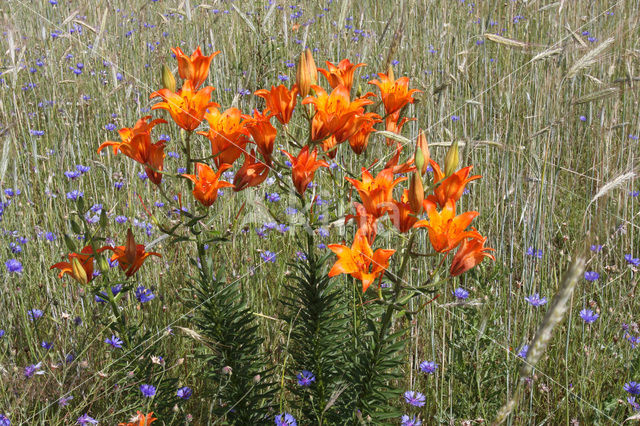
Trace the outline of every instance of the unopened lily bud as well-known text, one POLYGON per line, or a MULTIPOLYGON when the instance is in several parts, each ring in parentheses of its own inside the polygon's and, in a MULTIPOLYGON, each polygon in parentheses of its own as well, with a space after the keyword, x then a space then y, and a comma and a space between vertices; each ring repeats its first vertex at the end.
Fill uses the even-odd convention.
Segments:
POLYGON ((414 214, 419 214, 422 208, 423 203, 424 199, 424 190, 421 176, 416 170, 411 177, 409 191, 408 196, 411 209, 414 214))
POLYGON ((162 81, 163 87, 171 91, 171 92, 175 92, 176 90, 176 80, 173 74, 169 68, 165 65, 163 65, 162 74, 162 81))
POLYGON ((315 85, 317 82, 317 68, 310 49, 308 48, 303 52, 301 53, 296 75, 296 80, 300 94, 303 98, 309 95, 311 85, 315 85))
POLYGON ((80 261, 77 257, 72 257, 71 262, 73 277, 81 284, 86 285, 88 282, 88 278, 85 270, 82 265, 80 261))
POLYGON ((137 251, 137 246, 135 242, 133 234, 129 227, 127 234, 127 239, 125 249, 125 256, 128 263, 132 265, 135 260, 137 251))
POLYGON ((451 176, 455 172, 458 167, 459 163, 459 152, 458 143, 456 140, 450 147, 446 155, 445 160, 445 173, 446 177, 451 176))
POLYGON ((430 156, 430 154, 426 137, 421 131, 416 141, 415 164, 417 168, 423 177, 426 172, 428 167, 430 156))
POLYGON ((104 256, 99 256, 98 261, 98 265, 101 271, 103 272, 107 272, 110 268, 109 264, 107 260, 104 256))

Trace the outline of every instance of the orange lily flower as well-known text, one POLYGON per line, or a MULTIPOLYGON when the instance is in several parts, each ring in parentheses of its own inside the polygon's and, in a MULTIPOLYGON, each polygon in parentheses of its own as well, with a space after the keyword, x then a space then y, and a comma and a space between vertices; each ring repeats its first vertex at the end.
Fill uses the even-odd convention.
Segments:
POLYGON ((159 109, 164 109, 168 111, 176 124, 187 131, 193 131, 199 126, 203 119, 208 108, 216 108, 220 106, 216 103, 210 101, 211 94, 214 88, 209 86, 199 89, 199 91, 193 80, 186 80, 182 88, 176 93, 164 88, 150 94, 150 99, 158 96, 162 98, 163 102, 157 103, 151 107, 152 110, 159 109))
POLYGON ((354 206, 356 211, 356 215, 346 215, 345 220, 345 224, 352 219, 356 221, 358 225, 359 231, 363 233, 366 237, 369 243, 372 244, 375 239, 377 232, 377 219, 372 215, 368 213, 362 204, 354 202, 354 206))
MULTIPOLYGON (((409 121, 415 121, 415 118, 408 118, 406 117, 400 118, 400 110, 394 113, 389 115, 385 118, 385 130, 398 134, 401 134, 402 129, 405 124, 409 121)), ((391 146, 395 141, 390 138, 386 138, 387 146, 391 146)))
POLYGON ((398 142, 396 146, 396 154, 385 164, 384 168, 392 170, 393 174, 398 174, 407 173, 417 170, 414 164, 414 160, 413 156, 404 163, 398 164, 401 153, 403 149, 402 144, 398 142))
POLYGON ((152 116, 147 116, 140 119, 133 128, 121 128, 119 132, 122 142, 107 141, 100 145, 98 152, 108 146, 112 146, 114 154, 120 152, 145 166, 145 171, 150 180, 156 184, 160 184, 162 177, 165 141, 163 140, 153 143, 151 141, 150 131, 156 125, 160 123, 166 123, 166 121, 161 119, 156 119, 147 124, 147 120, 152 116))
POLYGON ((301 195, 303 195, 311 181, 313 180, 315 172, 319 167, 329 167, 328 163, 323 160, 317 161, 317 152, 315 148, 310 154, 309 151, 309 147, 305 146, 296 157, 283 150, 282 151, 290 160, 292 164, 292 179, 297 192, 301 195))
POLYGON ((99 254, 100 253, 109 249, 114 252, 110 262, 117 261, 127 277, 130 277, 137 272, 142 265, 145 259, 151 255, 161 257, 160 254, 153 252, 146 252, 144 244, 136 244, 131 229, 129 229, 127 233, 127 241, 125 246, 119 246, 115 247, 107 246, 98 249, 99 254))
POLYGON ((94 256, 92 246, 86 246, 81 251, 81 253, 72 253, 68 254, 69 262, 59 262, 50 267, 50 269, 56 268, 60 270, 59 277, 60 279, 66 274, 81 284, 86 284, 93 279, 94 265, 94 256))
POLYGON ((151 412, 146 415, 139 411, 137 411, 137 415, 133 418, 131 422, 123 423, 119 423, 119 426, 148 426, 158 418, 152 418, 153 412, 151 412))
POLYGON ((366 237, 363 232, 357 231, 351 248, 338 244, 332 244, 327 246, 339 257, 327 275, 331 277, 341 274, 348 274, 357 279, 362 280, 363 294, 368 288, 378 277, 382 275, 389 265, 389 259, 396 251, 392 249, 379 249, 373 252, 366 237))
POLYGON ((192 80, 194 88, 198 88, 206 79, 208 77, 210 64, 213 58, 221 52, 217 51, 208 56, 203 55, 199 45, 196 50, 189 56, 184 54, 180 47, 173 48, 171 49, 176 56, 178 63, 178 69, 180 77, 186 80, 192 80))
POLYGON ((391 169, 383 169, 374 179, 370 172, 366 169, 362 167, 362 182, 349 177, 344 178, 354 185, 360 196, 366 211, 377 219, 392 209, 393 203, 392 193, 395 186, 408 178, 402 177, 394 180, 394 175, 391 169))
MULTIPOLYGON (((312 86, 317 96, 309 96, 302 101, 302 104, 313 104, 315 107, 315 113, 312 122, 312 141, 318 141, 324 139, 340 131, 357 115, 362 115, 364 111, 363 107, 374 102, 364 97, 358 98, 353 101, 350 100, 349 92, 345 86, 339 85, 329 94, 322 88, 316 85, 312 86)), ((354 134, 357 130, 356 123, 352 123, 353 128, 347 132, 340 133, 341 140, 337 140, 338 144, 354 134)))
POLYGON ((283 124, 287 124, 290 120, 297 102, 298 88, 295 84, 290 91, 285 85, 279 85, 278 87, 272 86, 270 91, 265 89, 257 90, 254 94, 265 99, 267 109, 274 114, 277 119, 283 124))
POLYGON ((273 151, 275 139, 277 135, 277 131, 270 121, 270 117, 274 114, 261 113, 257 110, 254 110, 253 116, 243 115, 243 118, 246 118, 245 126, 252 137, 257 146, 258 150, 262 155, 267 163, 271 165, 271 156, 273 151))
POLYGON ((452 200, 448 200, 442 210, 438 212, 435 203, 425 199, 423 205, 427 214, 428 220, 420 220, 413 227, 426 227, 429 232, 429 237, 431 244, 436 252, 447 252, 455 248, 466 238, 481 238, 480 234, 474 229, 470 231, 465 231, 472 221, 479 213, 475 211, 466 212, 456 216, 456 211, 455 204, 452 200))
POLYGON ((382 101, 387 115, 389 115, 401 109, 406 105, 414 102, 413 93, 420 92, 420 91, 416 89, 408 90, 409 81, 409 77, 401 77, 396 80, 391 76, 381 73, 378 74, 380 80, 374 80, 369 82, 369 84, 377 85, 380 89, 382 101))
POLYGON ((242 112, 237 108, 232 107, 226 110, 222 113, 216 108, 211 111, 206 113, 205 116, 210 128, 207 132, 198 132, 198 134, 205 136, 210 140, 214 162, 219 169, 222 164, 227 164, 232 165, 240 156, 244 150, 248 141, 248 131, 242 118, 242 112))
POLYGON ((468 166, 459 170, 446 178, 438 164, 434 161, 430 159, 434 174, 433 184, 439 183, 434 190, 434 194, 426 198, 442 207, 445 205, 447 200, 451 199, 455 202, 461 198, 467 183, 481 178, 483 176, 477 175, 469 177, 469 175, 473 166, 468 166))
POLYGON ((369 139, 371 134, 374 130, 374 125, 381 121, 379 115, 375 113, 367 113, 360 117, 364 118, 358 123, 359 129, 348 138, 349 144, 354 153, 360 155, 367 148, 369 139))
POLYGON ((405 189, 401 198, 399 201, 393 200, 395 208, 393 210, 389 215, 392 222, 399 232, 404 233, 408 232, 418 222, 418 218, 410 206, 409 197, 409 191, 405 189))
POLYGON ((337 154, 337 149, 338 143, 335 136, 332 135, 322 141, 321 144, 324 154, 329 158, 334 159, 337 154))
POLYGON ((262 183, 267 178, 270 168, 266 163, 258 160, 255 155, 255 150, 252 150, 250 154, 244 153, 245 162, 242 166, 236 173, 234 180, 234 191, 238 192, 247 188, 256 186, 262 183))
POLYGON ((337 86, 342 85, 350 92, 352 87, 353 76, 356 69, 367 64, 362 63, 354 64, 349 61, 349 59, 344 59, 339 62, 337 66, 326 60, 327 70, 318 67, 318 72, 323 74, 331 87, 335 89, 337 86))
POLYGON ((457 276, 477 266, 486 257, 487 257, 495 261, 495 257, 488 251, 496 251, 492 248, 485 248, 486 237, 484 238, 478 238, 464 239, 454 257, 450 269, 451 276, 457 276))
POLYGON ((196 163, 195 171, 196 175, 191 175, 183 174, 184 177, 190 180, 194 183, 193 195, 198 201, 206 207, 210 206, 216 201, 218 194, 218 189, 225 187, 233 187, 233 184, 228 182, 219 180, 220 176, 223 172, 232 166, 228 164, 223 164, 218 168, 218 172, 214 172, 208 165, 201 163, 196 163))

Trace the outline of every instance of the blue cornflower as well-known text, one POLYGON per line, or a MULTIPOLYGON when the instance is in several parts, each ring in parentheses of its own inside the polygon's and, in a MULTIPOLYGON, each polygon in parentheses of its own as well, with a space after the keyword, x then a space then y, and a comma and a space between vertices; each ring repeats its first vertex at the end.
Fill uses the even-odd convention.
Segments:
POLYGON ((116 129, 116 125, 112 123, 109 123, 104 126, 105 130, 110 131, 114 131, 116 129))
POLYGON ((73 396, 69 395, 70 396, 63 397, 58 400, 58 405, 62 407, 67 406, 69 402, 69 401, 73 399, 73 396))
POLYGON ((547 303, 547 301, 546 297, 542 297, 537 293, 534 294, 530 296, 526 297, 525 298, 525 302, 526 301, 530 304, 535 307, 538 307, 543 305, 547 303))
MULTIPOLYGON (((167 156, 174 158, 179 159, 180 157, 179 153, 173 151, 169 151, 167 154, 167 156)), ((163 139, 163 136, 168 138, 168 136, 162 135, 161 135, 160 139, 163 139)))
POLYGON ((456 298, 460 300, 464 300, 468 298, 469 294, 469 292, 464 289, 459 287, 460 288, 455 289, 452 293, 456 298))
POLYGON ((452 115, 451 118, 452 121, 454 122, 459 121, 460 117, 456 115, 452 115))
POLYGON ((438 366, 438 364, 433 361, 424 361, 420 363, 419 367, 422 372, 428 374, 432 374, 437 370, 438 366))
POLYGON ((522 347, 520 350, 517 355, 522 358, 525 360, 529 349, 529 345, 526 344, 522 346, 522 347))
POLYGON ((192 389, 186 386, 184 387, 182 387, 177 390, 177 396, 182 399, 187 400, 191 397, 192 393, 192 389))
POLYGON ((124 182, 115 182, 114 185, 114 187, 118 190, 122 188, 124 184, 124 182))
POLYGON ((22 273, 23 271, 23 267, 20 261, 16 259, 10 259, 5 262, 6 270, 7 268, 8 272, 15 273, 22 273))
POLYGON ((584 122, 588 121, 587 120, 586 116, 582 115, 579 117, 580 121, 584 122))
POLYGON ((148 397, 153 397, 156 393, 156 388, 152 385, 146 384, 142 384, 140 387, 141 393, 142 391, 143 396, 148 397))
POLYGON ((268 262, 275 263, 276 259, 276 254, 268 250, 267 250, 260 254, 260 255, 262 259, 264 262, 268 262))
POLYGON ((282 75, 282 74, 278 76, 278 78, 281 82, 285 82, 289 80, 289 77, 285 75, 282 75))
POLYGON ((599 314, 593 312, 592 310, 588 309, 582 309, 579 314, 582 319, 587 323, 589 324, 594 322, 598 319, 599 315, 599 314))
POLYGON ((74 191, 68 192, 66 194, 66 198, 74 201, 84 196, 84 194, 82 191, 76 190, 72 190, 74 191))
POLYGON ((625 383, 623 387, 624 390, 633 395, 640 395, 640 383, 634 382, 636 381, 630 381, 632 382, 625 383))
POLYGON ((6 330, 0 329, 0 338, 4 337, 4 336, 6 332, 4 331, 6 330))
POLYGON ((90 166, 78 165, 76 165, 76 170, 83 174, 89 172, 90 170, 90 166))
POLYGON ((120 215, 116 217, 115 220, 117 223, 122 224, 126 222, 128 220, 126 216, 124 216, 120 215))
POLYGON ((13 197, 21 194, 21 190, 17 189, 8 188, 4 190, 5 195, 8 197, 13 197))
POLYGON ((110 345, 114 348, 121 348, 123 343, 123 341, 116 336, 112 334, 111 338, 109 338, 105 339, 105 343, 109 344, 110 345))
POLYGON ((627 262, 628 263, 634 266, 640 266, 640 258, 632 258, 634 257, 630 254, 626 254, 624 257, 624 258, 627 262))
POLYGON ((319 228, 318 230, 317 228, 317 233, 321 238, 325 238, 329 237, 329 231, 323 228, 319 228))
POLYGON ((145 303, 155 298, 155 296, 150 289, 147 289, 143 286, 138 286, 135 291, 135 295, 137 299, 140 303, 145 303))
POLYGON ((9 245, 11 252, 15 254, 22 252, 22 250, 21 246, 13 242, 12 241, 9 245))
POLYGON ((300 251, 298 251, 296 252, 296 256, 299 260, 303 261, 307 260, 306 254, 300 251))
POLYGON ((41 375, 45 372, 40 370, 42 362, 38 362, 40 363, 30 365, 24 368, 24 375, 26 378, 30 378, 34 375, 41 375))
POLYGON ((37 136, 42 136, 46 133, 42 130, 37 130, 31 129, 30 132, 32 135, 37 136))
POLYGON ((43 316, 43 311, 38 309, 32 309, 28 311, 27 312, 28 316, 31 321, 37 320, 43 316))
POLYGON ((297 423, 295 418, 290 414, 285 412, 285 413, 280 414, 275 417, 275 422, 276 426, 297 426, 297 423))
POLYGON ((6 415, 2 414, 0 414, 0 426, 10 426, 11 424, 10 420, 6 415))
POLYGON ((54 346, 53 343, 44 341, 42 341, 41 345, 44 349, 51 350, 53 347, 54 346))
POLYGON ((265 196, 266 200, 272 203, 278 202, 281 199, 280 194, 273 192, 275 193, 267 193, 265 196))
POLYGON ((601 245, 591 245, 590 249, 594 252, 600 252, 602 250, 603 246, 601 245))
POLYGON ((288 215, 293 215, 298 213, 298 210, 292 207, 288 207, 285 209, 285 213, 288 215))
POLYGON ((145 181, 148 177, 148 176, 145 171, 141 171, 143 172, 139 172, 138 175, 137 175, 140 180, 145 181))
POLYGON ((598 280, 600 276, 599 273, 598 273, 594 271, 585 271, 584 276, 585 280, 592 282, 598 280))
POLYGON ((542 258, 543 254, 543 252, 541 249, 537 250, 532 247, 529 247, 526 253, 527 255, 535 257, 539 259, 542 258))
POLYGON ((406 391, 404 394, 404 398, 407 403, 414 406, 421 407, 425 405, 426 399, 425 395, 419 392, 415 391, 406 391))
POLYGON ((165 203, 164 202, 156 201, 154 204, 155 206, 159 208, 164 207, 165 203))
POLYGON ((421 426, 422 424, 421 420, 414 415, 411 419, 408 415, 403 415, 401 419, 401 426, 421 426))
POLYGON ((632 396, 630 396, 627 398, 627 402, 631 405, 633 411, 635 412, 640 411, 640 403, 639 405, 636 401, 636 398, 632 396))
POLYGON ((277 230, 281 233, 283 234, 289 231, 290 229, 290 227, 285 224, 280 224, 277 226, 277 230))
POLYGON ((81 174, 79 171, 75 170, 73 171, 66 171, 64 172, 64 176, 71 180, 74 180, 81 176, 81 174))
POLYGON ((312 383, 316 381, 316 379, 315 375, 311 372, 307 370, 302 370, 297 376, 298 381, 298 385, 302 386, 303 387, 307 387, 311 385, 312 383))
POLYGON ((85 413, 77 419, 77 424, 83 425, 92 424, 98 424, 98 421, 95 419, 89 416, 88 413, 85 413))
MULTIPOLYGON (((105 303, 107 298, 108 298, 107 294, 104 292, 100 292, 101 297, 97 295, 95 297, 95 301, 99 303, 105 303)), ((111 287, 111 291, 114 297, 115 296, 122 290, 122 284, 118 284, 116 285, 111 287)), ((113 265, 111 262, 109 259, 110 267, 114 267, 118 264, 115 260, 113 265)))

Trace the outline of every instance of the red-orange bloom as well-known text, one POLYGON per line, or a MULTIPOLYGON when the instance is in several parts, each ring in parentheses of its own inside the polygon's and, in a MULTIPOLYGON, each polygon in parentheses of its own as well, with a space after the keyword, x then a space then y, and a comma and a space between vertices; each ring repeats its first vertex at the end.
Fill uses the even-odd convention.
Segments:
POLYGON ((161 183, 163 166, 165 141, 163 140, 153 143, 151 141, 150 131, 156 125, 160 123, 166 123, 166 121, 161 119, 157 119, 147 123, 151 116, 142 117, 132 128, 121 128, 119 132, 122 142, 107 141, 100 145, 98 152, 108 146, 112 146, 114 154, 120 152, 145 166, 145 171, 150 180, 156 184, 161 183))
POLYGON ((451 199, 455 202, 461 198, 467 183, 480 178, 483 176, 477 175, 469 177, 469 175, 473 166, 468 166, 459 170, 446 178, 438 164, 434 161, 430 159, 430 163, 433 169, 434 177, 433 182, 437 185, 434 190, 434 194, 426 198, 437 203, 441 208, 445 205, 447 200, 451 199))
POLYGON ((429 232, 429 239, 434 250, 438 252, 448 252, 456 247, 466 238, 481 238, 480 234, 474 229, 469 231, 465 231, 472 221, 479 213, 475 211, 466 212, 456 216, 455 203, 449 199, 441 211, 437 211, 436 204, 426 199, 423 204, 429 221, 423 220, 418 221, 414 226, 417 227, 426 227, 429 232))
POLYGON ((495 250, 492 248, 485 248, 486 237, 484 238, 473 238, 463 240, 454 257, 450 269, 451 276, 457 276, 477 266, 486 257, 487 257, 495 261, 495 257, 488 252, 495 250))
MULTIPOLYGON (((312 140, 318 141, 335 134, 338 139, 337 133, 343 129, 357 115, 362 115, 364 111, 363 106, 368 105, 374 102, 364 97, 358 98, 353 101, 350 100, 349 91, 343 85, 339 85, 329 94, 322 88, 316 85, 312 86, 317 96, 309 96, 302 101, 303 104, 313 104, 315 107, 315 113, 312 122, 312 140)), ((351 123, 353 128, 346 132, 342 132, 339 136, 344 139, 337 141, 339 144, 354 134, 357 130, 356 123, 351 123)))
POLYGON ((394 206, 394 210, 388 214, 393 224, 401 233, 405 233, 412 229, 418 221, 418 218, 412 210, 409 201, 409 192, 405 189, 401 198, 399 201, 393 200, 394 206))
POLYGON ((404 163, 398 164, 401 153, 403 149, 402 144, 398 142, 396 148, 396 154, 385 164, 384 169, 391 169, 394 174, 408 173, 417 170, 414 164, 414 160, 413 156, 404 163))
POLYGON ((337 66, 326 60, 327 69, 318 68, 318 72, 323 74, 332 88, 336 88, 337 86, 342 85, 350 92, 352 87, 353 77, 355 70, 360 67, 367 65, 363 63, 353 64, 348 59, 344 59, 339 62, 337 66))
POLYGON ((191 175, 183 174, 184 177, 192 181, 194 184, 193 194, 196 199, 206 207, 210 206, 216 201, 218 194, 218 189, 226 187, 233 187, 233 184, 228 182, 219 180, 221 174, 226 170, 232 166, 228 164, 223 164, 218 168, 218 172, 214 172, 208 165, 201 163, 196 163, 195 171, 196 175, 191 175))
POLYGON ((374 80, 368 83, 379 86, 383 103, 387 116, 401 109, 406 105, 414 102, 413 93, 420 91, 416 89, 408 90, 409 81, 409 77, 401 77, 396 80, 383 73, 378 74, 380 80, 374 80))
POLYGON ((203 55, 199 45, 190 57, 184 54, 180 47, 174 48, 171 49, 176 56, 178 63, 178 69, 180 77, 186 80, 192 80, 195 88, 198 88, 206 79, 209 73, 210 64, 213 58, 221 52, 217 51, 208 56, 203 55))
POLYGON ((379 115, 375 113, 367 113, 360 117, 363 119, 357 121, 358 126, 358 130, 347 139, 351 148, 358 156, 367 148, 369 139, 371 134, 374 130, 374 125, 381 121, 379 115))
POLYGON ((237 108, 232 107, 226 110, 222 114, 216 107, 211 111, 206 113, 205 116, 210 128, 207 132, 198 132, 198 134, 206 136, 211 142, 212 153, 214 162, 219 169, 222 164, 228 164, 232 165, 240 156, 245 149, 248 139, 248 131, 242 118, 242 112, 237 108))
POLYGON ((394 188, 398 183, 407 179, 405 176, 394 180, 394 175, 391 169, 383 169, 374 179, 370 172, 366 169, 362 167, 362 182, 346 176, 347 180, 352 183, 358 192, 365 208, 367 212, 377 218, 381 217, 393 208, 393 200, 392 193, 394 188))
POLYGON ((270 118, 274 113, 267 114, 267 112, 261 113, 257 110, 254 110, 253 116, 243 115, 243 118, 246 118, 245 126, 256 144, 259 151, 265 159, 268 164, 271 164, 271 156, 273 151, 275 139, 277 135, 277 129, 270 123, 270 118))
POLYGON ((69 262, 59 262, 50 267, 50 269, 56 268, 60 270, 59 277, 60 279, 66 274, 81 284, 86 284, 93 279, 94 265, 94 256, 92 246, 86 246, 81 251, 81 253, 72 253, 68 254, 69 262))
POLYGON ((197 90, 193 80, 186 80, 182 88, 176 93, 164 88, 150 94, 150 98, 160 97, 165 101, 157 103, 151 107, 152 110, 159 109, 164 109, 168 111, 176 124, 187 131, 193 131, 198 127, 204 118, 207 109, 220 107, 217 103, 210 101, 211 94, 214 88, 209 86, 197 90))
POLYGON ((287 124, 290 120, 297 102, 298 88, 296 85, 290 90, 284 85, 277 86, 279 87, 272 86, 270 90, 263 89, 257 90, 254 94, 265 99, 267 109, 274 114, 277 119, 283 124, 287 124))
POLYGON ((292 179, 297 192, 301 195, 303 195, 311 181, 313 180, 315 172, 319 167, 329 167, 328 163, 322 160, 318 161, 317 158, 317 152, 315 148, 310 154, 308 146, 305 146, 296 157, 283 150, 282 151, 290 160, 292 164, 292 179))
POLYGON ((382 275, 389 265, 389 259, 396 251, 392 249, 379 249, 373 252, 366 237, 363 232, 357 231, 351 248, 335 243, 327 246, 339 257, 328 274, 331 277, 344 273, 362 281, 363 294, 378 277, 382 275))
POLYGON ((377 232, 377 219, 372 215, 368 213, 362 204, 355 202, 353 202, 356 211, 356 215, 346 215, 345 220, 345 224, 352 219, 356 221, 359 228, 359 232, 362 232, 366 237, 369 243, 372 244, 375 239, 377 232))
POLYGON ((242 166, 236 173, 234 180, 234 191, 238 192, 247 188, 256 186, 262 183, 267 178, 269 171, 269 166, 264 162, 258 160, 255 155, 255 150, 251 150, 251 154, 244 153, 245 162, 242 166))
POLYGON ((107 246, 98 249, 99 253, 108 250, 115 252, 111 258, 111 262, 118 261, 119 265, 127 277, 130 277, 137 272, 142 265, 145 259, 151 255, 161 257, 160 254, 153 252, 146 252, 144 244, 136 244, 130 228, 127 234, 127 241, 125 246, 119 246, 115 247, 107 246))
POLYGON ((119 426, 148 426, 158 418, 152 418, 153 412, 151 412, 146 415, 139 411, 137 411, 137 415, 133 418, 131 422, 123 423, 119 423, 119 426))

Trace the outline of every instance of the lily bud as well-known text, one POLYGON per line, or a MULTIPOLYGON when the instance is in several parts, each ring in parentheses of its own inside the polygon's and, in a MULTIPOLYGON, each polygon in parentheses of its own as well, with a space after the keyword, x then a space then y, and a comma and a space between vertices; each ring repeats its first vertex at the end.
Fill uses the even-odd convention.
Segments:
POLYGON ((137 251, 137 246, 135 242, 133 234, 129 227, 127 234, 127 239, 125 249, 125 257, 128 264, 132 264, 135 260, 137 251))
POLYGON ((88 282, 88 278, 85 270, 82 265, 80 261, 77 257, 71 257, 71 264, 73 276, 80 284, 86 285, 88 282))
POLYGON ((300 94, 303 98, 309 95, 311 85, 315 85, 317 82, 317 68, 310 49, 308 48, 303 52, 301 53, 296 75, 296 80, 300 94))
POLYGON ((110 268, 109 264, 107 260, 104 256, 99 256, 98 260, 98 264, 101 271, 103 272, 107 272, 110 268))
POLYGON ((445 160, 445 177, 451 176, 455 172, 458 167, 459 163, 459 152, 458 143, 456 140, 450 147, 446 155, 445 160))
POLYGON ((393 81, 395 80, 393 69, 391 64, 390 63, 388 67, 387 74, 388 78, 393 81))
POLYGON ((426 172, 428 167, 430 156, 430 154, 426 137, 421 131, 416 141, 415 164, 417 168, 423 177, 426 172))
POLYGON ((173 74, 169 68, 167 66, 163 64, 162 75, 162 81, 163 87, 171 91, 171 92, 175 92, 176 90, 176 80, 173 74))
POLYGON ((409 191, 408 196, 411 209, 414 214, 419 214, 421 211, 424 199, 424 190, 421 176, 416 170, 411 177, 409 191))

